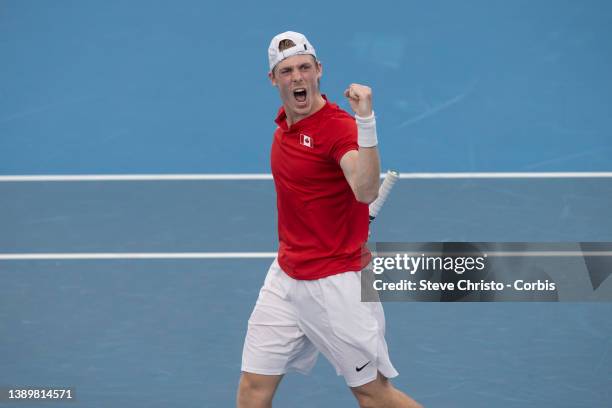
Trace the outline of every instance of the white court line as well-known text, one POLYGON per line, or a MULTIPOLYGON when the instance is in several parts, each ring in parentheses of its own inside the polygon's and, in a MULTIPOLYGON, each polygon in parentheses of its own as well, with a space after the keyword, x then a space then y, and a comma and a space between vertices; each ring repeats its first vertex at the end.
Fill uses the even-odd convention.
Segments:
POLYGON ((10 253, 0 254, 0 261, 21 260, 110 260, 133 259, 245 259, 268 258, 276 258, 277 252, 192 252, 182 253, 178 252, 154 253, 123 253, 119 252, 117 253, 10 253))
POLYGON ((221 181, 227 180, 232 181, 267 180, 272 180, 272 174, 261 174, 251 173, 249 174, 115 174, 59 175, 12 175, 0 176, 0 182, 27 182, 31 181, 35 182, 72 181, 188 181, 192 180, 221 181))
MULTIPOLYGON (((6 175, 0 176, 0 182, 56 182, 91 181, 188 181, 192 180, 213 181, 240 181, 263 180, 272 180, 272 175, 265 173, 246 173, 242 174, 92 174, 70 175, 6 175)), ((440 173, 400 173, 400 179, 523 179, 546 178, 612 178, 612 172, 442 172, 440 173)), ((381 177, 385 176, 384 172, 381 177)))
POLYGON ((400 174, 400 179, 521 179, 544 178, 612 178, 612 172, 459 172, 455 173, 410 173, 400 174))
MULTIPOLYGON (((0 261, 47 260, 130 260, 165 259, 265 259, 277 257, 277 252, 194 252, 182 253, 178 252, 154 253, 120 253, 12 253, 0 254, 0 261)), ((595 257, 607 257, 612 256, 612 251, 492 251, 482 253, 453 254, 462 256, 473 255, 492 257, 582 257, 586 256, 595 257)), ((428 253, 416 252, 400 252, 374 252, 375 256, 394 256, 399 253, 411 256, 442 256, 437 252, 428 253)))

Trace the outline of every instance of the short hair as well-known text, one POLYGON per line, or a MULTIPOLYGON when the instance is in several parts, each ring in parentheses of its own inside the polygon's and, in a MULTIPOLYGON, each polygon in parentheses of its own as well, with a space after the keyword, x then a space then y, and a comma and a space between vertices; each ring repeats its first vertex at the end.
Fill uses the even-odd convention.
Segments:
POLYGON ((296 44, 290 39, 284 39, 279 42, 278 47, 279 51, 283 51, 292 47, 296 46, 296 44))

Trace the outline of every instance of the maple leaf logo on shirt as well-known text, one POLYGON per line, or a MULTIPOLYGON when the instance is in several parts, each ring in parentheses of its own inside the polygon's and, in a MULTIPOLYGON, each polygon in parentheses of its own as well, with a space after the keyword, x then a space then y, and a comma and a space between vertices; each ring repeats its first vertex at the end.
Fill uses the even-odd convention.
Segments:
POLYGON ((310 148, 314 148, 314 142, 313 138, 309 136, 304 134, 300 134, 300 144, 302 145, 310 148))

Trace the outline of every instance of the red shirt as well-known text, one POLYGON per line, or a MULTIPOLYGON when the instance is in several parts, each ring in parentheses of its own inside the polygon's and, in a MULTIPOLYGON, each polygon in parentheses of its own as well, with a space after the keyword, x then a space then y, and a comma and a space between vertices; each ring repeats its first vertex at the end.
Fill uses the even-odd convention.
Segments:
POLYGON ((317 279, 343 272, 361 270, 370 260, 371 255, 364 244, 367 240, 369 219, 368 205, 358 202, 339 164, 343 155, 349 151, 358 149, 356 122, 350 114, 326 100, 326 104, 320 110, 288 127, 284 107, 280 109, 275 121, 279 126, 274 133, 271 155, 271 167, 277 195, 279 245, 278 261, 284 272, 296 279, 317 279))

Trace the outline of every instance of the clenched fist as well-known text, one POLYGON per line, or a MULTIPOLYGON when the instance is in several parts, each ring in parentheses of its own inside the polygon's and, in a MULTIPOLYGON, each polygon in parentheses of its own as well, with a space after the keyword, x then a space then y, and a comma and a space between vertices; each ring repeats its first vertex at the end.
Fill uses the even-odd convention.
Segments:
POLYGON ((372 115, 372 91, 370 87, 363 85, 353 83, 345 90, 344 95, 348 100, 352 109, 358 116, 365 117, 372 115))

